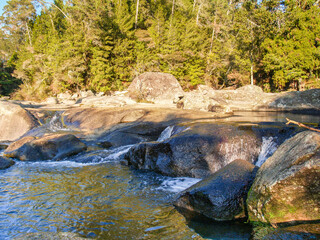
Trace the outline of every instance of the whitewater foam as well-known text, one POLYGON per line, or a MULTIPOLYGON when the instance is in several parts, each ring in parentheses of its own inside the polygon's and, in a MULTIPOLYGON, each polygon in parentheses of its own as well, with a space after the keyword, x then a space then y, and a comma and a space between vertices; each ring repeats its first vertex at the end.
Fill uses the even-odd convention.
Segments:
POLYGON ((197 178, 182 177, 178 177, 174 178, 166 177, 161 184, 160 187, 157 188, 158 190, 167 191, 171 192, 176 193, 180 192, 186 189, 200 181, 202 180, 197 178))

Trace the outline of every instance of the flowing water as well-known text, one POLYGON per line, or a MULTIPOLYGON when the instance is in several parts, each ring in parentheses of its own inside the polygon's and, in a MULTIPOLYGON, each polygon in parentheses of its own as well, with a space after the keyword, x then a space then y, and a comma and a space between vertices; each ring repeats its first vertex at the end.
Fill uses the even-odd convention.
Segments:
MULTIPOLYGON (((23 236, 28 233, 47 232, 65 232, 76 233, 83 237, 95 239, 200 239, 204 238, 213 239, 249 239, 251 235, 251 229, 249 225, 225 223, 210 223, 188 222, 172 207, 172 201, 177 193, 196 183, 200 179, 166 177, 150 172, 134 170, 120 164, 119 158, 133 146, 125 146, 116 149, 106 150, 98 150, 87 153, 83 153, 59 162, 18 162, 11 168, 0 171, 0 239, 5 240, 23 236)), ((260 154, 257 165, 261 165, 276 149, 278 145, 272 136, 265 136, 263 140, 260 154)), ((161 135, 157 141, 162 141, 186 129, 181 127, 169 126, 161 135)), ((53 132, 66 130, 55 115, 45 127, 53 132)))

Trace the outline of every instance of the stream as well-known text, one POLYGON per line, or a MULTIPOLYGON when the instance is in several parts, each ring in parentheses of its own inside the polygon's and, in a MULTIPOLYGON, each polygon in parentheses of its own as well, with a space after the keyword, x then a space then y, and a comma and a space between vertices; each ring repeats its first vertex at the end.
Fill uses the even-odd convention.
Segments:
MULTIPOLYGON (((18 162, 10 168, 0 172, 0 239, 5 240, 23 236, 30 233, 49 232, 55 233, 66 232, 75 233, 82 237, 94 239, 224 239, 250 239, 252 231, 250 225, 235 223, 210 223, 188 222, 172 207, 172 201, 176 194, 199 181, 201 179, 167 177, 148 171, 134 170, 120 164, 119 157, 131 148, 131 145, 109 150, 98 150, 88 153, 84 153, 56 162, 49 161, 43 162, 18 162), (83 161, 83 159, 90 159, 90 161, 83 161)), ((251 119, 251 122, 267 122, 271 124, 275 122, 285 122, 285 116, 268 114, 264 116, 259 113, 251 113, 245 116, 240 114, 224 121, 246 122, 251 119)), ((276 150, 277 146, 272 137, 264 137, 257 165, 261 166, 264 161, 276 150)), ((307 123, 319 123, 319 116, 309 116, 295 115, 290 118, 307 123)), ((162 141, 171 135, 174 129, 172 127, 165 130, 158 140, 162 141)), ((52 131, 65 130, 54 120, 50 125, 52 131)))

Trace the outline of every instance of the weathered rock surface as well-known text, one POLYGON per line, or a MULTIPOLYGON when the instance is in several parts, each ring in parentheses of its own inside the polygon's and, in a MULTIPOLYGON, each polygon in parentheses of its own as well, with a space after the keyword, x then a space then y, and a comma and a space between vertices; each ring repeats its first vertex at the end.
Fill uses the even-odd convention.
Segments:
POLYGON ((0 170, 8 168, 13 165, 16 163, 12 160, 4 157, 2 157, 0 156, 0 170))
POLYGON ((316 132, 305 131, 284 142, 266 162, 261 167, 258 172, 252 187, 249 193, 247 202, 249 215, 251 221, 258 221, 267 222, 274 224, 297 221, 311 221, 320 219, 320 134, 316 132))
POLYGON ((212 119, 223 116, 218 114, 202 112, 198 112, 185 110, 178 110, 174 108, 162 108, 152 104, 147 106, 132 106, 117 108, 75 108, 65 111, 64 116, 64 122, 67 126, 77 128, 81 130, 95 133, 102 132, 105 134, 105 130, 115 130, 124 127, 133 123, 138 126, 141 125, 139 132, 139 135, 144 128, 144 131, 150 131, 150 125, 152 130, 156 126, 160 126, 160 131, 164 129, 167 126, 189 121, 193 120, 212 119))
POLYGON ((247 161, 243 160, 235 160, 209 177, 201 181, 182 192, 173 203, 176 208, 188 219, 191 219, 204 217, 219 221, 226 221, 238 219, 246 220, 245 207, 245 203, 247 195, 253 181, 256 171, 256 167, 247 161))
POLYGON ((189 126, 189 129, 174 136, 160 143, 156 142, 146 143, 142 143, 130 149, 125 158, 127 164, 135 168, 153 170, 162 174, 172 176, 185 176, 203 178, 210 175, 234 160, 239 159, 244 159, 252 163, 256 161, 260 151, 261 141, 261 137, 256 134, 251 128, 242 129, 235 126, 219 124, 200 123, 189 126))
POLYGON ((178 96, 183 95, 183 91, 179 83, 176 78, 172 75, 167 73, 153 72, 147 72, 140 75, 134 79, 128 89, 128 92, 131 97, 138 100, 145 100, 150 101, 156 103, 165 103, 172 104, 174 99, 178 96))
POLYGON ((182 99, 177 104, 178 108, 191 109, 197 109, 207 111, 271 111, 269 110, 278 111, 309 112, 313 113, 320 112, 320 89, 314 89, 301 92, 268 93, 264 93, 261 88, 257 86, 248 85, 234 90, 216 90, 201 86, 195 91, 185 93, 182 99))
POLYGON ((282 110, 291 111, 307 111, 305 112, 312 111, 310 112, 315 111, 320 112, 320 89, 311 89, 311 90, 292 92, 290 92, 279 94, 277 98, 269 104, 269 107, 280 111, 282 110))
POLYGON ((60 160, 64 158, 78 153, 86 149, 86 145, 73 135, 69 134, 55 134, 42 137, 38 139, 31 137, 27 137, 20 139, 17 143, 13 143, 8 147, 4 153, 5 157, 16 158, 22 161, 30 161, 53 160, 60 160))
POLYGON ((13 141, 17 139, 33 128, 38 125, 34 117, 27 111, 21 107, 19 105, 3 101, 0 101, 0 141, 13 141))
POLYGON ((136 104, 136 102, 132 99, 128 97, 122 96, 91 96, 89 97, 78 99, 76 103, 82 105, 84 105, 90 107, 122 107, 128 105, 136 104))

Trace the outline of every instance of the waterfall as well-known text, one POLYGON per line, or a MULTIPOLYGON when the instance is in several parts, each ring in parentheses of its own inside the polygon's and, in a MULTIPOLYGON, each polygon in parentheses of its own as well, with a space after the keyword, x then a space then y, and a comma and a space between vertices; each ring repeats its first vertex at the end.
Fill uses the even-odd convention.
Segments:
POLYGON ((173 126, 169 126, 164 129, 157 140, 158 142, 162 142, 168 139, 173 136, 185 131, 189 129, 189 128, 182 126, 177 126, 171 125, 173 126))
POLYGON ((159 142, 161 142, 171 137, 172 135, 172 131, 173 133, 174 126, 169 126, 165 128, 162 132, 157 140, 159 142))
POLYGON ((255 165, 259 167, 261 167, 264 162, 276 151, 278 146, 276 142, 274 137, 262 137, 262 144, 259 156, 258 155, 258 159, 255 165))
POLYGON ((70 129, 65 128, 63 123, 61 119, 62 117, 60 112, 56 112, 54 115, 46 125, 49 130, 53 132, 62 131, 70 131, 70 129))

